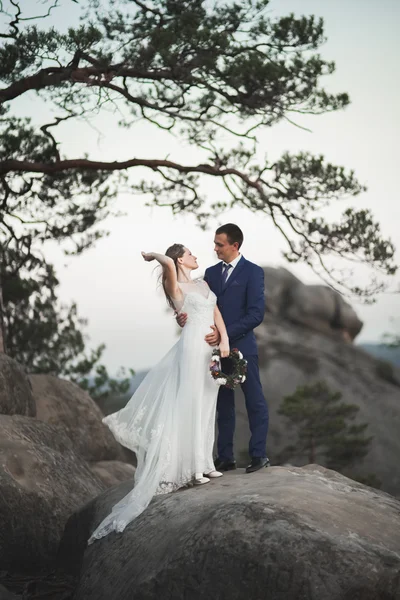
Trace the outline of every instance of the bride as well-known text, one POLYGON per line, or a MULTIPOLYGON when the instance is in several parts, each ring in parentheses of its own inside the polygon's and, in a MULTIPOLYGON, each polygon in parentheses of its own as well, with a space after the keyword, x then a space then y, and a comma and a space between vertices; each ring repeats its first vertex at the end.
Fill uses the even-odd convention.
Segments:
POLYGON ((168 305, 178 312, 183 310, 188 314, 187 322, 178 341, 167 354, 147 375, 124 409, 104 418, 103 422, 108 425, 117 441, 136 453, 137 465, 134 488, 112 508, 112 512, 104 519, 90 537, 89 544, 113 531, 122 532, 128 524, 145 510, 154 495, 172 492, 192 482, 198 485, 207 483, 213 478, 223 476, 215 469, 212 455, 214 439, 215 415, 218 389, 209 372, 210 348, 204 338, 210 331, 210 322, 218 329, 221 339, 220 347, 221 357, 229 356, 229 342, 224 322, 216 303, 216 297, 203 280, 191 280, 191 272, 198 268, 197 260, 187 248, 180 244, 173 244, 164 255, 155 253, 141 253, 145 261, 157 260, 162 267, 162 283, 168 305))

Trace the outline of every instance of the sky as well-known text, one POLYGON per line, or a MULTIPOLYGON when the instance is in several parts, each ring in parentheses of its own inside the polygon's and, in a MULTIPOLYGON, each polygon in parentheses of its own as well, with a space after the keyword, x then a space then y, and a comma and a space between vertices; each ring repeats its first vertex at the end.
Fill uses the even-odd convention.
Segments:
MULTIPOLYGON (((144 263, 140 250, 162 252, 174 242, 184 243, 198 258, 199 274, 217 261, 213 251, 213 234, 216 227, 226 221, 240 224, 245 236, 243 253, 246 258, 263 266, 286 266, 306 283, 318 282, 314 273, 304 265, 287 265, 282 256, 285 245, 267 217, 251 214, 243 209, 234 209, 211 221, 207 231, 200 230, 191 216, 173 216, 168 209, 146 207, 144 198, 127 194, 122 189, 115 207, 126 215, 106 221, 109 236, 78 258, 67 258, 53 245, 47 249, 47 258, 55 264, 60 281, 59 297, 64 303, 76 301, 81 315, 88 318, 89 345, 106 344, 104 362, 113 374, 121 365, 138 370, 149 368, 159 360, 176 340, 177 327, 158 286, 154 263, 144 263)), ((324 17, 327 41, 320 50, 323 57, 336 62, 336 72, 323 82, 329 92, 349 92, 352 104, 343 111, 321 116, 298 117, 299 125, 312 129, 311 133, 287 123, 279 124, 259 135, 261 151, 274 159, 287 150, 291 152, 305 150, 324 155, 327 160, 354 170, 359 179, 369 190, 349 203, 359 208, 370 208, 381 225, 383 233, 399 246, 400 203, 398 199, 400 79, 398 75, 400 8, 399 0, 271 0, 270 16, 290 13, 324 17)), ((171 159, 192 164, 205 157, 162 132, 143 123, 130 130, 117 131, 117 116, 109 112, 94 120, 91 126, 81 123, 64 125, 59 131, 63 153, 70 157, 82 156, 86 151, 92 159, 117 160, 136 156, 165 158, 168 154, 171 159)), ((400 318, 399 295, 384 294, 370 307, 352 299, 351 301, 365 325, 357 341, 378 341, 393 325, 391 319, 400 318)), ((32 96, 20 100, 16 110, 39 123, 48 122, 48 109, 32 96)), ((75 5, 70 4, 55 16, 56 24, 73 22, 75 5)), ((208 180, 203 185, 210 199, 217 199, 223 190, 216 180, 208 180)), ((134 176, 140 178, 149 174, 144 170, 136 170, 134 176)))

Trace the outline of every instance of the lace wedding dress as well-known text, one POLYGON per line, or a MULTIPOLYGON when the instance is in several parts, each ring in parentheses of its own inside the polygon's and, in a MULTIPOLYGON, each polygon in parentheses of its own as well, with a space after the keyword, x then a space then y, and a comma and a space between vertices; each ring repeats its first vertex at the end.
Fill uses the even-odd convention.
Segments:
POLYGON ((179 340, 166 355, 147 375, 124 409, 104 418, 103 422, 110 428, 116 440, 136 453, 137 463, 134 489, 113 507, 112 511, 100 524, 89 539, 89 544, 113 531, 122 532, 127 525, 145 510, 154 495, 163 494, 175 491, 192 481, 196 473, 209 473, 215 469, 212 454, 214 438, 215 416, 218 388, 209 372, 211 349, 204 339, 214 321, 214 309, 217 297, 202 280, 182 285, 183 301, 177 310, 187 313, 188 317, 179 340))

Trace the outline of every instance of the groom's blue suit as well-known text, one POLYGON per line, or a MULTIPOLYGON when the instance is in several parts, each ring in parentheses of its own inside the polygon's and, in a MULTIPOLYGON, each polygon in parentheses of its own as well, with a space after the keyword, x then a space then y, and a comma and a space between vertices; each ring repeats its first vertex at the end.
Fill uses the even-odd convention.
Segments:
MULTIPOLYGON (((223 285, 222 270, 222 262, 206 270, 204 278, 217 297, 217 302, 226 326, 231 348, 235 347, 239 349, 248 362, 246 380, 241 386, 245 396, 251 434, 249 446, 249 453, 251 457, 266 457, 266 440, 268 428, 268 410, 260 382, 258 363, 258 353, 254 330, 263 320, 265 308, 264 291, 264 274, 262 269, 242 256, 227 281, 223 285)), ((218 434, 218 459, 233 461, 233 441, 235 425, 234 391, 222 386, 219 391, 217 406, 218 434)))

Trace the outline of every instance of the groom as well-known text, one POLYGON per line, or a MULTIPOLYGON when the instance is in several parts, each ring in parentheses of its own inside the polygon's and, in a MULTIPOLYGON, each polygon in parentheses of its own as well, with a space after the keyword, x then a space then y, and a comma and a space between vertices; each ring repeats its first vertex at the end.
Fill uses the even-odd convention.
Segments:
MULTIPOLYGON (((262 269, 244 258, 239 252, 243 241, 243 233, 237 225, 229 223, 220 227, 216 230, 214 242, 216 255, 222 261, 206 270, 204 278, 217 297, 217 302, 226 326, 231 348, 235 347, 239 349, 247 361, 246 381, 240 385, 244 393, 251 434, 249 445, 249 451, 251 462, 246 469, 247 474, 269 466, 269 460, 266 456, 266 442, 268 427, 268 410, 260 382, 258 362, 258 353, 254 330, 263 320, 265 307, 264 296, 264 274, 262 269)), ((235 423, 234 391, 222 386, 219 390, 217 405, 218 439, 218 456, 215 461, 216 470, 225 471, 236 469, 236 464, 233 452, 233 442, 235 423)), ((205 337, 210 346, 216 346, 220 340, 217 328, 212 326, 213 332, 205 337)), ((177 319, 179 324, 183 327, 187 316, 183 313, 177 319)))

